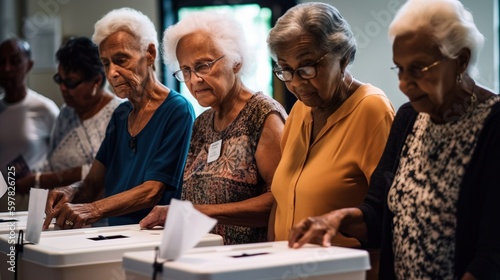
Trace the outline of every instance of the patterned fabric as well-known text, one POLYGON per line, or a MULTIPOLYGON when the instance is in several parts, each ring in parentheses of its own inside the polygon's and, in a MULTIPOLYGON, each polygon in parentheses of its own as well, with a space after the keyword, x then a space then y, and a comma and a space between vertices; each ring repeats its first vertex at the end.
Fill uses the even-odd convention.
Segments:
MULTIPOLYGON (((254 154, 255 154, 265 119, 269 114, 274 112, 278 114, 285 120, 286 114, 282 106, 276 101, 260 93, 256 93, 247 103, 232 123, 220 133, 214 130, 214 123, 215 111, 210 109, 202 113, 195 121, 188 157, 184 174, 184 179, 182 199, 191 201, 195 204, 221 204, 241 201, 258 196, 270 190, 259 174, 254 154), (220 157, 211 163, 207 163, 208 152, 210 145, 218 140, 222 140, 222 144, 220 157)), ((225 244, 238 244, 267 241, 267 228, 252 228, 217 224, 212 232, 223 236, 225 244)))
POLYGON ((393 224, 393 242, 395 273, 398 279, 453 279, 454 273, 454 266, 457 207, 460 185, 464 174, 475 148, 479 134, 493 104, 498 102, 498 98, 491 98, 486 102, 481 104, 472 112, 465 115, 457 121, 444 124, 436 124, 431 121, 428 114, 419 114, 413 128, 412 132, 408 137, 401 153, 401 159, 399 167, 388 195, 388 207, 394 213, 393 224))
MULTIPOLYGON (((65 106, 62 107, 52 134, 48 159, 44 166, 43 171, 59 171, 80 166, 90 166, 104 138, 106 129, 113 112, 116 108, 124 100, 115 97, 96 114, 92 117, 81 122, 79 117, 73 108, 65 106)), ((82 177, 87 174, 82 174, 82 177)))

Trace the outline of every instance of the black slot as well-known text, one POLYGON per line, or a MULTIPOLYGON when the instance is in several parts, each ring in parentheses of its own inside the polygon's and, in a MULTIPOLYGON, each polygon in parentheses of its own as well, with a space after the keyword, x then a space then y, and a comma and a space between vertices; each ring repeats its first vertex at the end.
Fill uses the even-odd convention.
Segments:
POLYGON ((88 239, 96 241, 106 240, 115 239, 124 238, 128 238, 128 236, 118 235, 113 235, 107 236, 99 235, 96 237, 88 238, 88 239))
POLYGON ((261 252, 263 253, 256 253, 250 254, 244 253, 240 255, 230 256, 234 258, 250 257, 254 256, 263 255, 270 254, 266 252, 261 252))

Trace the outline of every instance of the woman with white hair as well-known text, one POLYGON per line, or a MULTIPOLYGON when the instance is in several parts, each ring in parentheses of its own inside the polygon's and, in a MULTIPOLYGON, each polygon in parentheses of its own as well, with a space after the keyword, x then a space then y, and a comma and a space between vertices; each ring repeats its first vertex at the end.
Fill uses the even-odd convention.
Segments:
POLYGON ((108 218, 109 224, 114 225, 138 223, 157 204, 168 204, 172 198, 180 198, 182 186, 182 176, 194 119, 194 112, 190 103, 178 93, 161 84, 155 76, 154 65, 157 54, 157 35, 153 24, 148 17, 138 11, 128 8, 122 8, 110 12, 96 23, 93 39, 98 46, 100 58, 104 66, 107 79, 117 96, 128 99, 115 110, 107 128, 106 135, 89 172, 83 181, 50 191, 46 210, 47 218, 44 226, 47 227, 53 217, 57 217, 56 224, 62 228, 77 228, 94 223, 104 218, 108 218))
MULTIPOLYGON (((281 156, 279 145, 283 130, 286 113, 278 102, 260 92, 255 92, 244 85, 241 78, 246 69, 250 66, 251 59, 241 26, 231 15, 218 12, 201 12, 191 14, 175 25, 168 28, 164 34, 164 54, 167 65, 177 68, 173 75, 180 81, 184 83, 202 107, 210 107, 195 120, 185 172, 182 198, 191 201, 198 210, 219 220, 213 232, 223 236, 225 244, 258 242, 267 240, 267 226, 273 198, 269 190, 275 169, 281 156)), ((164 224, 168 209, 165 205, 155 208, 140 224, 144 227, 148 228, 164 224)))
POLYGON ((473 78, 476 60, 484 39, 474 23, 472 15, 458 0, 410 0, 402 6, 389 27, 389 32, 393 45, 393 57, 401 91, 411 100, 400 108, 395 118, 384 154, 373 176, 367 197, 362 205, 356 208, 346 208, 334 211, 322 216, 304 219, 292 230, 289 245, 296 248, 311 240, 328 247, 330 238, 340 232, 357 238, 367 247, 381 247, 380 279, 500 279, 500 225, 498 215, 500 148, 500 98, 492 91, 478 84, 473 78))

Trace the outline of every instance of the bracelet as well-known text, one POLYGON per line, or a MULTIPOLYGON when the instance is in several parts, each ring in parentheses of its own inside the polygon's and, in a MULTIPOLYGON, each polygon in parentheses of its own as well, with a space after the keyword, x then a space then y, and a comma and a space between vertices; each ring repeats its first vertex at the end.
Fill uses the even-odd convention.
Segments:
POLYGON ((41 172, 36 172, 35 175, 35 179, 34 188, 39 189, 40 187, 40 180, 41 172))

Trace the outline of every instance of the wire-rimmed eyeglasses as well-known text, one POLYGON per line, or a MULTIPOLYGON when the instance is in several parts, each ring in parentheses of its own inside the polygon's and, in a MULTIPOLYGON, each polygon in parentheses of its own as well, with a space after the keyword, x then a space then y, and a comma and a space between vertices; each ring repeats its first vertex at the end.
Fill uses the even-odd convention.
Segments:
POLYGON ((292 81, 294 74, 297 73, 297 74, 300 78, 308 80, 308 79, 312 79, 317 76, 317 71, 316 66, 330 53, 327 53, 324 55, 314 63, 306 66, 300 67, 294 70, 287 70, 283 69, 280 67, 275 68, 273 71, 277 78, 284 82, 288 82, 292 81))
POLYGON ((406 70, 402 67, 397 65, 390 68, 392 70, 399 76, 405 71, 407 72, 409 76, 415 79, 421 79, 425 74, 428 71, 432 68, 438 65, 442 61, 446 59, 445 57, 444 57, 424 67, 413 66, 415 65, 409 67, 406 70))
POLYGON ((194 69, 188 68, 183 68, 174 72, 173 75, 178 81, 183 82, 187 82, 190 80, 192 72, 198 77, 202 77, 208 74, 211 70, 212 65, 224 57, 224 55, 212 61, 205 63, 201 63, 195 66, 194 69))

